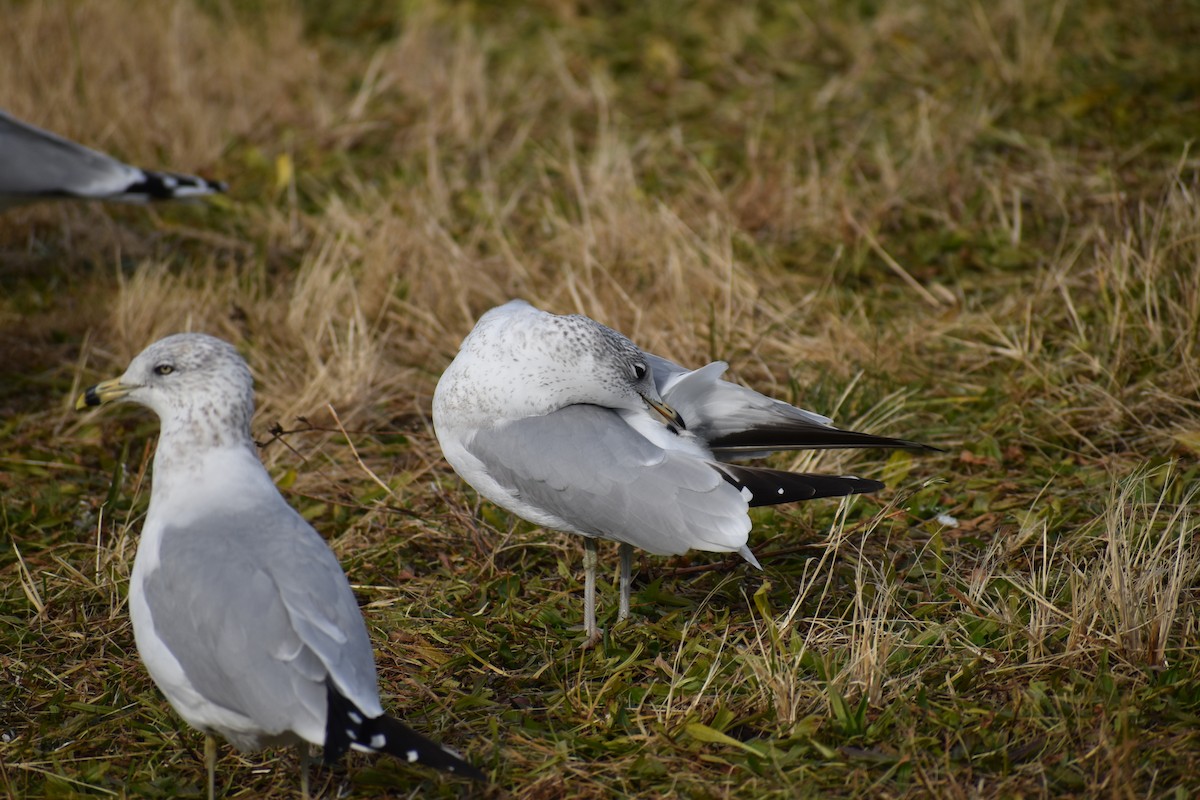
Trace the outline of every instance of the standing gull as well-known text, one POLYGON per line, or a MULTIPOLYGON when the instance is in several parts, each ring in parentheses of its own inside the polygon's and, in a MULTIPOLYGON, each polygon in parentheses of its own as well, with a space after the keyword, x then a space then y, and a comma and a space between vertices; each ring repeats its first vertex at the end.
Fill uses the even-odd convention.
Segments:
POLYGON ((75 403, 78 409, 124 399, 146 406, 159 416, 161 424, 150 503, 130 581, 129 606, 138 650, 152 678, 183 719, 205 733, 209 799, 213 798, 217 734, 243 751, 295 743, 302 757, 302 795, 308 796, 308 744, 323 746, 326 764, 335 762, 346 750, 377 751, 482 780, 479 770, 385 714, 380 704, 374 660, 364 620, 338 561, 323 539, 281 496, 259 459, 249 430, 253 409, 253 381, 247 365, 231 344, 203 334, 179 334, 160 340, 139 353, 122 376, 89 388, 75 403))
POLYGON ((0 208, 46 199, 65 198, 110 200, 134 202, 193 198, 226 191, 225 184, 189 175, 143 170, 24 122, 0 110, 0 208))
POLYGON ((738 553, 756 567, 760 566, 746 544, 751 525, 748 507, 876 491, 883 483, 854 477, 802 474, 728 463, 730 459, 760 456, 777 450, 868 447, 932 449, 918 443, 835 429, 828 419, 719 379, 728 365, 718 361, 691 372, 666 359, 644 353, 625 336, 583 315, 556 316, 518 299, 484 313, 437 384, 433 402, 433 425, 447 460, 463 479, 492 502, 536 524, 585 536, 585 643, 596 642, 595 580, 597 536, 619 542, 621 560, 619 621, 629 615, 630 567, 633 546, 661 555, 684 553, 690 549, 738 553))

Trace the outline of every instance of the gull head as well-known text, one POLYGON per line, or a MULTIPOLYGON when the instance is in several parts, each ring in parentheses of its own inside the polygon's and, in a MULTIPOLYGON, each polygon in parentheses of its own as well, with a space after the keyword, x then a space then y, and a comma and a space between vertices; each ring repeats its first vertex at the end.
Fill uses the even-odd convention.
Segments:
POLYGON ((75 402, 78 410, 119 401, 128 401, 148 407, 158 415, 162 423, 164 436, 179 429, 210 432, 215 443, 249 437, 249 423, 254 411, 253 380, 247 364, 232 345, 215 337, 193 332, 170 336, 153 343, 134 358, 123 375, 88 388, 75 402))
POLYGON ((589 404, 640 415, 650 411, 652 417, 679 431, 685 427, 679 414, 664 402, 658 390, 648 356, 624 335, 583 315, 557 315, 542 311, 522 300, 514 300, 485 312, 463 343, 458 354, 439 380, 433 402, 433 420, 440 437, 449 429, 491 425, 495 422, 548 414, 574 404, 589 404))
POLYGON ((643 411, 648 408, 670 425, 681 429, 685 427, 681 416, 663 401, 655 384, 653 373, 645 353, 623 334, 582 315, 546 315, 553 324, 526 339, 530 360, 542 362, 545 368, 540 375, 540 385, 566 402, 595 404, 612 408, 643 411))
POLYGON ((634 408, 648 407, 662 417, 666 423, 681 429, 686 427, 680 414, 665 402, 660 395, 654 380, 653 372, 643 351, 624 335, 587 317, 578 316, 565 319, 577 319, 589 323, 598 341, 596 349, 598 353, 595 364, 596 375, 608 388, 632 403, 634 408))

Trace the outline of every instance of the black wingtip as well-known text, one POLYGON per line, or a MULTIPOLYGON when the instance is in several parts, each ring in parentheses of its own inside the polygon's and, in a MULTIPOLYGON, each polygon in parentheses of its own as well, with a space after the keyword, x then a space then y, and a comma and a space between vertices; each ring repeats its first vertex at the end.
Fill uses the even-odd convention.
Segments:
POLYGON ((386 715, 370 720, 374 725, 373 737, 383 736, 383 745, 377 749, 408 763, 417 763, 479 782, 487 782, 487 778, 483 772, 463 759, 455 753, 417 733, 398 720, 386 715))
POLYGON ((796 473, 757 467, 722 463, 715 466, 719 469, 726 481, 749 494, 747 501, 751 507, 767 506, 827 497, 837 497, 878 491, 886 487, 879 481, 848 476, 837 476, 796 473))
POLYGON ((887 449, 899 449, 922 452, 946 452, 940 448, 913 441, 862 433, 806 423, 755 428, 731 433, 708 441, 712 451, 735 455, 739 452, 762 453, 781 450, 854 449, 876 448, 887 449))
POLYGON ((144 178, 130 185, 125 193, 132 196, 140 196, 153 201, 189 199, 214 194, 227 192, 228 187, 226 183, 188 175, 142 170, 144 178))
POLYGON ((327 765, 331 765, 353 746, 373 751, 384 752, 408 763, 417 763, 482 782, 488 781, 484 773, 454 753, 409 728, 401 722, 385 714, 374 718, 367 717, 335 687, 331 679, 327 679, 327 713, 324 760, 327 765))

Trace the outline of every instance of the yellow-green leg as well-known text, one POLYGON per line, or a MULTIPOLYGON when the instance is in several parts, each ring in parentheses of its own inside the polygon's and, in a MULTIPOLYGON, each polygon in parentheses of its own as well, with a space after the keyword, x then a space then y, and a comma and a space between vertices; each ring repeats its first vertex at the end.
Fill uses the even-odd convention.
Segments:
POLYGON ((300 761, 301 779, 301 786, 302 800, 309 800, 310 794, 310 782, 309 777, 311 761, 311 755, 309 743, 303 740, 297 747, 300 761))
POLYGON ((217 753, 217 743, 215 738, 210 734, 205 734, 205 761, 207 773, 207 794, 208 800, 214 800, 215 796, 215 772, 217 753))
POLYGON ((619 544, 620 568, 619 587, 620 591, 618 621, 626 620, 630 614, 631 574, 632 545, 625 543, 619 544))
POLYGON ((585 639, 583 647, 587 648, 592 646, 599 640, 600 636, 596 621, 596 572, 598 560, 598 543, 596 539, 588 536, 585 540, 584 567, 585 571, 584 624, 585 639))

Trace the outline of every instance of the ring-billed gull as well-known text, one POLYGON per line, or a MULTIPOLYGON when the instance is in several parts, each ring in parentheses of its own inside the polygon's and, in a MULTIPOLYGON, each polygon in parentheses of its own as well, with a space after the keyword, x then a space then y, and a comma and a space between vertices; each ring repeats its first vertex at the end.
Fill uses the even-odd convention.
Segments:
POLYGON ((718 361, 693 371, 644 352, 622 334, 581 315, 557 316, 516 299, 483 314, 438 382, 433 401, 433 425, 447 460, 465 481, 492 502, 536 524, 585 536, 585 643, 598 639, 595 617, 596 537, 619 541, 621 559, 619 620, 628 617, 632 546, 661 555, 697 550, 739 553, 754 566, 760 566, 747 546, 750 507, 875 491, 884 484, 854 477, 801 474, 728 463, 729 459, 752 457, 783 449, 854 448, 868 447, 932 449, 918 443, 836 429, 828 419, 720 379, 727 365, 718 361))
POLYGON ((231 344, 204 334, 178 334, 153 343, 134 359, 121 377, 92 386, 76 400, 79 409, 125 399, 148 407, 160 417, 161 429, 155 457, 151 499, 130 581, 129 605, 138 651, 151 676, 180 716, 205 733, 209 798, 213 796, 217 733, 242 751, 295 743, 301 752, 303 795, 308 796, 308 744, 322 745, 326 762, 331 764, 348 749, 382 752, 480 780, 479 770, 385 714, 379 700, 375 666, 367 629, 343 570, 322 537, 283 499, 260 461, 249 429, 254 408, 253 382, 248 366, 231 344))
POLYGON ((187 199, 226 191, 226 185, 190 175, 143 170, 17 119, 0 110, 0 208, 44 199, 67 198, 144 202, 155 200, 187 199))

